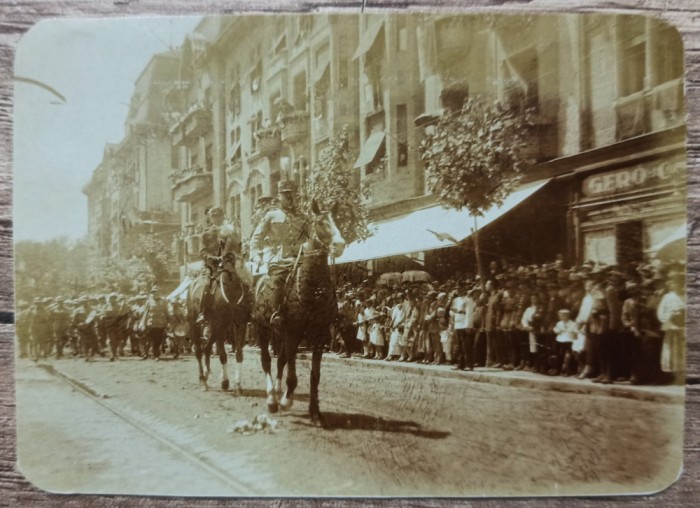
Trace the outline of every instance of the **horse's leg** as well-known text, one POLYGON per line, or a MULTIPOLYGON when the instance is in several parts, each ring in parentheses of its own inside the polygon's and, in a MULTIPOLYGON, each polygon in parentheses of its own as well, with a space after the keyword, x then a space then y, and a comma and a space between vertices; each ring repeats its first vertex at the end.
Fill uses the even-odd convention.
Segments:
POLYGON ((194 345, 195 354, 197 359, 199 372, 199 380, 201 388, 206 391, 208 387, 207 383, 208 373, 205 374, 204 366, 203 361, 203 344, 201 338, 201 330, 199 326, 191 326, 192 334, 192 341, 194 345))
POLYGON ((287 353, 284 347, 279 347, 283 342, 283 338, 281 333, 274 332, 273 340, 277 341, 278 346, 277 355, 277 369, 276 376, 275 391, 278 397, 281 397, 282 393, 282 380, 284 373, 284 369, 287 362, 287 353))
POLYGON ((321 417, 319 405, 318 388, 320 380, 320 375, 321 361, 323 352, 324 344, 323 342, 318 342, 313 344, 312 361, 310 380, 310 392, 309 413, 313 422, 316 423, 321 423, 321 417))
POLYGON ((234 338, 234 344, 236 357, 236 361, 234 375, 234 390, 237 395, 242 395, 243 393, 241 377, 242 364, 243 360, 243 350, 246 338, 245 333, 246 324, 242 326, 233 326, 234 338))
POLYGON ((222 326, 218 326, 211 331, 216 334, 215 335, 216 346, 221 368, 221 387, 223 391, 228 391, 230 382, 229 381, 227 359, 226 344, 225 339, 227 328, 222 326))
POLYGON ((257 331, 258 343, 260 347, 261 357, 261 364, 265 375, 268 412, 275 413, 279 410, 279 406, 271 373, 271 358, 269 350, 269 331, 261 327, 257 331))
POLYGON ((213 346, 214 342, 211 338, 211 330, 208 325, 202 328, 202 337, 204 361, 204 376, 206 381, 211 373, 211 365, 210 365, 213 346))
POLYGON ((296 355, 300 340, 296 337, 287 337, 286 340, 281 343, 282 346, 281 351, 285 351, 285 355, 287 358, 287 389, 280 402, 280 405, 283 410, 290 410, 293 405, 293 398, 295 389, 297 385, 296 364, 296 355))

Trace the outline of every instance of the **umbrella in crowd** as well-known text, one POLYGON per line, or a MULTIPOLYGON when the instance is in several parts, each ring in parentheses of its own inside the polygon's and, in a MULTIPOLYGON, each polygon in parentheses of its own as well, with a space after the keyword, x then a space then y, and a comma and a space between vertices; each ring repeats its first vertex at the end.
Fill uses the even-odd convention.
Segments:
POLYGON ((407 282, 429 282, 433 281, 433 277, 427 272, 420 270, 410 270, 402 273, 402 281, 407 282))
POLYGON ((390 286, 396 285, 402 281, 402 274, 398 272, 389 272, 381 274, 377 282, 377 285, 390 286))

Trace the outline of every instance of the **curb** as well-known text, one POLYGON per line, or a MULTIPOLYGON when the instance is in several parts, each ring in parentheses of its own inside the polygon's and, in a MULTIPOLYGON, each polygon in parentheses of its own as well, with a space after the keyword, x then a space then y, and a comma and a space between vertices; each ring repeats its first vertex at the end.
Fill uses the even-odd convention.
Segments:
MULTIPOLYGON (((685 400, 685 390, 683 386, 637 386, 621 384, 602 385, 574 378, 551 377, 545 375, 519 371, 505 371, 493 369, 479 368, 473 371, 453 371, 450 367, 425 365, 410 363, 387 362, 382 360, 371 360, 359 358, 343 358, 327 353, 323 357, 324 361, 330 361, 367 369, 392 369, 399 372, 411 374, 463 380, 473 382, 557 392, 619 397, 642 401, 670 404, 683 404, 685 400)), ((298 355, 299 359, 310 360, 311 354, 302 352, 298 355)))

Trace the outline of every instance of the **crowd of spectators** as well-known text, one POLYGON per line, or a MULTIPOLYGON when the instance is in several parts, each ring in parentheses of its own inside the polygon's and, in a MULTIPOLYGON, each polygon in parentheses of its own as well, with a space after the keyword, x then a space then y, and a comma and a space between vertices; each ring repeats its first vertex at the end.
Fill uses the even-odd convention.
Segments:
POLYGON ((559 261, 541 266, 502 266, 492 263, 484 276, 453 277, 442 282, 401 282, 394 285, 380 285, 369 280, 356 284, 347 283, 337 292, 339 317, 334 329, 332 351, 347 357, 353 355, 368 359, 450 366, 461 371, 479 368, 530 371, 552 376, 575 376, 601 383, 624 382, 635 384, 681 383, 684 370, 684 324, 685 318, 684 265, 667 263, 606 266, 590 262, 567 268, 559 261))
MULTIPOLYGON (((489 369, 530 371, 552 376, 574 376, 602 383, 662 384, 682 382, 685 365, 685 266, 679 263, 633 264, 622 266, 604 266, 590 262, 567 268, 560 262, 539 266, 500 266, 492 262, 484 276, 455 276, 443 281, 384 283, 383 279, 344 284, 337 294, 339 316, 334 325, 330 351, 348 357, 449 366, 457 370, 489 369)), ((111 360, 123 356, 128 342, 130 355, 157 359, 168 349, 176 357, 191 350, 183 304, 178 301, 168 302, 154 289, 130 296, 114 293, 68 298, 37 298, 31 303, 19 303, 16 325, 20 357, 62 357, 66 347, 87 360, 109 353, 111 360)))

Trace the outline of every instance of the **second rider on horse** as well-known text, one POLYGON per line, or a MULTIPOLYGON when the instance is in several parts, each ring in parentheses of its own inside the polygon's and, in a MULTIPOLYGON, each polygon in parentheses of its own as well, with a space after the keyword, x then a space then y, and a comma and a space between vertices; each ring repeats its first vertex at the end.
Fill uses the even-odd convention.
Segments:
POLYGON ((278 182, 278 196, 277 205, 268 210, 257 225, 251 239, 250 258, 254 263, 259 257, 262 261, 264 250, 269 249, 269 255, 265 256, 268 260, 268 274, 271 284, 274 289, 273 312, 270 322, 275 326, 281 326, 287 290, 287 280, 293 268, 302 246, 309 236, 309 223, 296 206, 293 185, 291 181, 285 179, 278 182))

